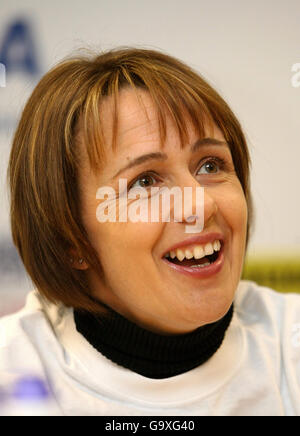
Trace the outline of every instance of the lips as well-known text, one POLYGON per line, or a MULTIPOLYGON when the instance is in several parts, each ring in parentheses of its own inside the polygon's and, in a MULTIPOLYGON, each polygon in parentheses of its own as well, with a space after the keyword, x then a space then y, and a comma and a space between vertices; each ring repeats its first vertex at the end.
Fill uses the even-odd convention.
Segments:
POLYGON ((164 253, 163 258, 164 262, 175 271, 180 273, 194 277, 203 278, 216 274, 221 270, 224 262, 224 238, 222 234, 218 233, 209 233, 209 234, 193 237, 180 242, 170 247, 168 251, 164 253))

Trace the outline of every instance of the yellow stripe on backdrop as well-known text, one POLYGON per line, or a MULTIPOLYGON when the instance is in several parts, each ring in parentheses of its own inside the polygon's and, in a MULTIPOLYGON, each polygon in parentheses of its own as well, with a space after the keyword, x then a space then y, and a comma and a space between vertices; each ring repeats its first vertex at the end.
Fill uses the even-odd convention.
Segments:
POLYGON ((278 254, 268 253, 263 254, 261 253, 257 255, 251 254, 247 256, 242 277, 244 279, 251 280, 261 285, 266 286, 281 292, 291 292, 300 293, 300 253, 282 253, 278 252, 278 254))

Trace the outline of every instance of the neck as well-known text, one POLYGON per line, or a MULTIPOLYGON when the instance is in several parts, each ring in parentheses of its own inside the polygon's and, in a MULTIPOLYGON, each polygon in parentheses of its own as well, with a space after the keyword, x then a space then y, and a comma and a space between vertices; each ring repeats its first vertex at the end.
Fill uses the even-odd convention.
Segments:
POLYGON ((93 347, 106 357, 115 363, 146 377, 157 379, 170 377, 184 373, 206 362, 218 349, 221 345, 233 314, 233 304, 226 315, 217 322, 203 326, 190 333, 174 335, 164 335, 150 331, 137 325, 111 309, 107 316, 99 316, 77 310, 73 311, 77 331, 82 334, 93 347))

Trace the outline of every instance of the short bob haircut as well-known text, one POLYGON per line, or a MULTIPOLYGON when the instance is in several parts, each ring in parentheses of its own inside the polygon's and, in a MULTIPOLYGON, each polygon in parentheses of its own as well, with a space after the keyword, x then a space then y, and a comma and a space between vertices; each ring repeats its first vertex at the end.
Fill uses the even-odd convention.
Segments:
POLYGON ((166 133, 166 115, 171 116, 180 136, 182 147, 186 143, 188 136, 186 121, 188 117, 200 138, 204 136, 204 123, 214 122, 221 130, 230 148, 236 172, 242 186, 248 206, 248 224, 247 243, 252 219, 252 205, 250 191, 249 173, 250 159, 246 141, 239 122, 225 101, 201 76, 179 60, 156 50, 122 47, 99 54, 87 55, 65 60, 57 65, 44 76, 35 88, 24 109, 14 137, 8 169, 8 181, 10 188, 12 238, 26 269, 38 291, 50 301, 79 309, 94 311, 103 311, 103 306, 94 298, 87 279, 87 272, 75 269, 70 262, 70 250, 74 251, 101 274, 101 267, 97 255, 82 223, 79 200, 78 169, 80 165, 76 140, 79 122, 83 141, 92 169, 98 172, 104 159, 100 106, 101 101, 111 95, 114 103, 114 123, 112 148, 116 146, 118 92, 125 87, 141 88, 148 91, 157 111, 162 147, 166 133))

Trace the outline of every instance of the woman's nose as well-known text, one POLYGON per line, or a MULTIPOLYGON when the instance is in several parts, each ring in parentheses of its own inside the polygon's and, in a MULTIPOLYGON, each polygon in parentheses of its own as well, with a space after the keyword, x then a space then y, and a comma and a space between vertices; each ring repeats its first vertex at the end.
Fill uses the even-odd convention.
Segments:
POLYGON ((188 228, 190 228, 190 233, 193 233, 192 228, 194 228, 194 232, 200 232, 205 228, 215 215, 217 211, 217 204, 213 195, 208 189, 200 185, 193 177, 189 182, 182 185, 180 187, 182 194, 182 198, 181 209, 174 201, 174 207, 173 214, 175 222, 180 222, 185 225, 188 233, 188 228), (182 213, 180 216, 180 208, 182 213))

